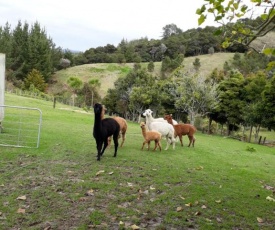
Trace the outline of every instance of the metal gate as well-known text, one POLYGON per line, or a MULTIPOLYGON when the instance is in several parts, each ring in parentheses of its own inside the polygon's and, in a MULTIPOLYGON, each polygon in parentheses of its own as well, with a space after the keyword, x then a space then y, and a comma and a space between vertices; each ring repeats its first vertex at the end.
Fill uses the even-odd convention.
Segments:
POLYGON ((42 121, 42 113, 40 109, 36 108, 30 108, 26 107, 14 106, 0 105, 0 111, 5 111, 4 117, 0 122, 0 146, 20 147, 33 148, 38 148, 40 141, 40 136, 42 121))

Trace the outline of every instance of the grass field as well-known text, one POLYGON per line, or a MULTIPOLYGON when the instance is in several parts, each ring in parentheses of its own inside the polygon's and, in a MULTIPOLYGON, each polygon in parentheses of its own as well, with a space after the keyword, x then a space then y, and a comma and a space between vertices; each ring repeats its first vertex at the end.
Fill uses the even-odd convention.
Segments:
MULTIPOLYGON (((92 135, 93 113, 85 113, 81 110, 58 104, 54 110, 51 102, 43 101, 6 94, 6 105, 18 105, 38 108, 42 110, 43 116, 40 144, 39 148, 24 148, 0 147, 0 229, 106 229, 275 229, 275 149, 260 145, 250 144, 227 138, 196 133, 195 148, 186 147, 188 137, 184 138, 184 148, 177 143, 175 150, 159 151, 154 152, 141 149, 143 138, 138 124, 130 122, 124 147, 119 148, 117 158, 113 157, 113 146, 106 151, 100 162, 96 161, 96 145, 92 135)), ((165 146, 164 139, 161 144, 165 146)))

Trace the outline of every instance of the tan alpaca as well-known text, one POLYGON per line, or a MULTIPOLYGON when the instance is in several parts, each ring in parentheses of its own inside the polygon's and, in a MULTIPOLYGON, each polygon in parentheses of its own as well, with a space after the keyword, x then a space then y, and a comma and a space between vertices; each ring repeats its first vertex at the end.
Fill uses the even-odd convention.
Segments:
MULTIPOLYGON (((122 143, 121 141, 120 147, 122 147, 124 143, 126 136, 127 126, 128 128, 127 123, 127 122, 124 118, 120 117, 113 117, 113 119, 114 119, 119 123, 120 127, 120 131, 122 138, 122 143)), ((110 137, 110 141, 109 146, 111 143, 111 139, 110 137)), ((120 139, 120 134, 119 137, 120 139)))
MULTIPOLYGON (((118 137, 119 139, 122 135, 122 141, 120 145, 120 147, 122 147, 124 143, 126 136, 126 132, 128 127, 127 122, 124 118, 120 117, 111 117, 114 119, 119 123, 120 129, 119 137, 118 137)), ((105 113, 107 110, 107 109, 103 104, 103 109, 101 115, 101 119, 104 119, 105 113)), ((111 137, 112 136, 108 137, 108 147, 112 146, 111 145, 111 137)))
POLYGON ((158 146, 161 152, 161 133, 160 133, 156 131, 147 131, 146 129, 146 125, 143 121, 142 123, 141 121, 140 126, 142 130, 142 134, 144 138, 144 141, 141 149, 143 150, 145 144, 147 143, 148 147, 147 149, 149 150, 150 148, 150 141, 155 141, 155 148, 152 150, 155 151, 158 146))

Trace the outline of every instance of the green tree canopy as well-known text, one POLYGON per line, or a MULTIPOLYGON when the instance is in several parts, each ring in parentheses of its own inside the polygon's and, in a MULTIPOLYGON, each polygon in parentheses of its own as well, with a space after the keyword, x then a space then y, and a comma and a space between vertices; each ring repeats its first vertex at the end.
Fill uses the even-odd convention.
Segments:
POLYGON ((243 122, 243 109, 245 105, 244 97, 245 93, 243 89, 244 87, 244 83, 245 81, 243 75, 240 73, 235 71, 231 71, 228 78, 224 80, 219 84, 218 89, 219 102, 218 105, 218 112, 225 114, 225 116, 227 120, 228 128, 228 132, 230 131, 229 126, 239 124, 243 122))
MULTIPOLYGON (((214 16, 214 20, 223 26, 217 30, 215 34, 222 34, 223 32, 225 38, 223 43, 223 47, 226 48, 235 44, 241 44, 249 47, 250 45, 256 38, 264 36, 271 31, 275 29, 275 22, 274 24, 275 16, 275 5, 273 0, 250 0, 250 3, 245 1, 233 0, 228 1, 220 0, 204 0, 205 4, 204 4, 195 12, 199 15, 198 24, 200 25, 204 23, 209 13, 214 16), (246 18, 250 18, 253 16, 254 10, 258 10, 260 13, 260 20, 253 24, 247 22, 246 18)), ((275 55, 275 49, 268 49, 264 51, 267 54, 271 54, 275 55)))
POLYGON ((31 85, 32 85, 37 89, 42 92, 45 92, 45 90, 47 86, 42 75, 38 70, 34 69, 27 75, 27 76, 24 81, 25 90, 26 89, 30 89, 31 85))

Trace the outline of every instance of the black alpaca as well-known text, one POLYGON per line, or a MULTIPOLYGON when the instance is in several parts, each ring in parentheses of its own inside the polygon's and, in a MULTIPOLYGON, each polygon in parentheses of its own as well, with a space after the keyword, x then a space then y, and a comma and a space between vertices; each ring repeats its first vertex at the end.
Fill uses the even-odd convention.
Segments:
POLYGON ((98 155, 97 153, 97 160, 99 161, 105 150, 108 145, 108 138, 109 136, 113 136, 113 138, 115 149, 114 157, 116 157, 117 153, 118 143, 118 138, 120 130, 120 127, 117 121, 112 118, 108 118, 102 119, 104 113, 102 104, 96 103, 94 106, 94 112, 95 116, 94 121, 93 135, 96 141, 98 155), (102 147, 103 143, 104 145, 102 149, 102 147))

